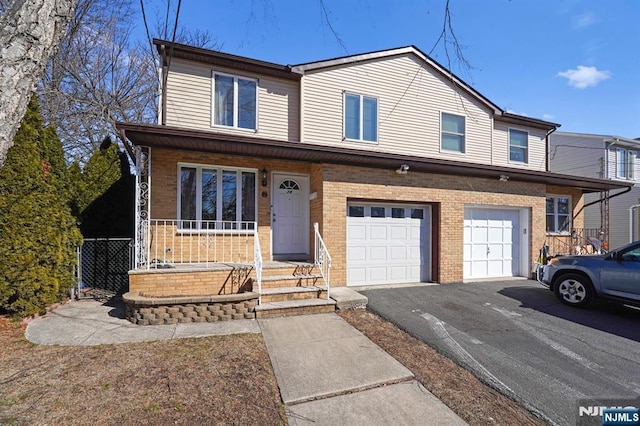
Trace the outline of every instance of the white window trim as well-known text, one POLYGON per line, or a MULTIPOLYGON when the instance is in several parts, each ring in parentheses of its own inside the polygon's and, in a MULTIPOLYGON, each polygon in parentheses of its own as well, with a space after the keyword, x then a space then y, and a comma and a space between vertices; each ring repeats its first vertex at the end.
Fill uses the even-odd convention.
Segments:
POLYGON ((364 95, 358 93, 343 91, 343 140, 354 142, 373 144, 379 144, 379 97, 364 95), (347 95, 359 97, 359 104, 360 108, 359 121, 360 139, 348 138, 346 135, 346 99, 347 95), (364 98, 373 99, 376 101, 376 140, 373 141, 364 139, 364 98))
MULTIPOLYGON (((214 233, 218 234, 229 233, 235 234, 242 233, 253 233, 254 229, 231 229, 227 230, 223 229, 201 229, 203 228, 188 229, 180 227, 181 217, 181 168, 196 168, 196 221, 202 221, 202 170, 215 170, 219 173, 226 171, 234 171, 239 179, 236 181, 241 183, 242 172, 250 172, 255 174, 255 192, 254 196, 255 208, 255 221, 257 225, 258 213, 259 173, 258 169, 233 167, 217 165, 213 165, 193 163, 177 163, 177 209, 176 213, 177 233, 192 233, 195 231, 201 233, 214 233)), ((236 206, 242 206, 242 190, 236 190, 236 206)), ((242 209, 236 208, 236 222, 242 221, 242 209)), ((222 191, 217 191, 216 205, 222 205, 222 191)))
POLYGON ((230 129, 246 132, 257 133, 259 119, 258 115, 259 107, 259 79, 238 75, 231 74, 220 72, 213 70, 211 76, 211 127, 217 128, 230 129), (215 88, 215 79, 215 75, 234 78, 234 114, 233 125, 229 126, 220 124, 215 124, 215 88), (255 97, 256 101, 255 110, 255 118, 254 129, 238 127, 238 98, 239 94, 238 87, 238 79, 255 82, 255 97))
POLYGON ((453 154, 460 155, 465 155, 467 150, 467 137, 466 139, 467 131, 467 123, 466 116, 459 114, 446 111, 441 111, 439 116, 440 120, 439 126, 440 148, 440 152, 453 154), (443 114, 445 114, 464 118, 464 134, 460 134, 456 133, 446 132, 447 134, 451 134, 458 135, 463 137, 463 151, 451 150, 443 148, 442 140, 442 136, 444 132, 442 128, 443 120, 443 114))
MULTIPOLYGON (((529 164, 530 156, 529 131, 517 128, 513 128, 509 127, 508 130, 508 163, 528 165, 529 164), (512 129, 514 131, 521 132, 526 134, 527 145, 525 149, 526 155, 526 161, 520 162, 522 161, 516 161, 511 159, 511 133, 512 129)), ((520 148, 522 147, 517 146, 520 148)))
POLYGON ((569 211, 568 215, 569 219, 568 229, 566 231, 558 232, 550 232, 546 231, 546 235, 553 235, 564 236, 571 235, 571 231, 573 228, 573 203, 572 199, 570 195, 556 194, 547 194, 545 200, 545 229, 546 227, 546 218, 547 214, 546 209, 546 198, 554 198, 554 223, 556 229, 558 226, 558 218, 557 199, 562 198, 568 199, 569 207, 569 211))
POLYGON ((615 147, 612 153, 614 154, 615 175, 615 179, 635 181, 636 180, 638 156, 639 151, 634 149, 629 149, 625 148, 615 147), (624 151, 625 159, 624 164, 625 168, 624 173, 621 173, 620 166, 620 153, 624 151))

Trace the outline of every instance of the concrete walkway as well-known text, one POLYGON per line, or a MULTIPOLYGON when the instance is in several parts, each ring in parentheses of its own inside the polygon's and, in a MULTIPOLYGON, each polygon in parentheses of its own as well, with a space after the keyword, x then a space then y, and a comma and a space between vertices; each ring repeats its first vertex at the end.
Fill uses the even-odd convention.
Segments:
POLYGON ((336 314, 320 314, 258 320, 239 320, 211 323, 197 323, 151 326, 133 325, 125 319, 122 303, 103 303, 91 300, 84 300, 67 303, 28 324, 24 337, 33 343, 45 345, 79 346, 151 341, 241 333, 263 333, 283 401, 287 408, 289 425, 325 425, 358 424, 381 425, 391 424, 408 425, 458 425, 465 424, 459 417, 415 380, 411 372, 336 314))
POLYGON ((84 346, 165 340, 242 333, 261 333, 256 320, 238 320, 215 323, 195 323, 168 325, 146 326, 135 325, 125 319, 123 302, 109 302, 105 303, 92 300, 81 300, 67 303, 30 322, 27 327, 25 337, 33 343, 45 345, 84 346))
POLYGON ((378 346, 336 314, 319 314, 292 317, 264 319, 259 321, 283 400, 287 408, 288 421, 290 425, 322 425, 357 424, 383 425, 390 424, 415 425, 456 425, 465 424, 459 417, 415 380, 412 373, 378 346))

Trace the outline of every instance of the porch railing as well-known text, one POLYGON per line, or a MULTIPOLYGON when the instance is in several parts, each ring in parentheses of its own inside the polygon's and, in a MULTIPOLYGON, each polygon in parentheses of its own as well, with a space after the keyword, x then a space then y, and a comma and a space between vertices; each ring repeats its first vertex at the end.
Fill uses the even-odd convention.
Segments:
POLYGON ((314 263, 319 269, 326 286, 327 300, 330 298, 330 279, 331 261, 331 257, 321 236, 318 223, 314 223, 315 244, 314 245, 314 263))
POLYGON ((256 229, 254 232, 254 265, 258 290, 258 304, 261 304, 261 297, 262 293, 261 289, 262 279, 262 271, 263 265, 262 254, 257 231, 256 229))
POLYGON ((250 221, 198 221, 159 219, 148 219, 146 225, 145 245, 140 249, 146 250, 147 263, 138 266, 142 268, 170 268, 179 265, 195 265, 207 267, 215 263, 243 263, 256 264, 257 223, 250 221))
POLYGON ((571 234, 561 235, 548 235, 545 244, 548 248, 548 252, 549 256, 585 254, 591 254, 608 251, 608 244, 604 230, 597 228, 579 228, 572 230, 571 234))

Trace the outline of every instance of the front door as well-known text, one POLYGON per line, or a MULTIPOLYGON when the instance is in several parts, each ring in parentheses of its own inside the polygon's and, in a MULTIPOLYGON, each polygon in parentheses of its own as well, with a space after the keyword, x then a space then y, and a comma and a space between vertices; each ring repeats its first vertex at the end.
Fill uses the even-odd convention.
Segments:
POLYGON ((293 255, 293 258, 309 254, 309 176, 273 173, 272 212, 273 246, 274 256, 293 255))

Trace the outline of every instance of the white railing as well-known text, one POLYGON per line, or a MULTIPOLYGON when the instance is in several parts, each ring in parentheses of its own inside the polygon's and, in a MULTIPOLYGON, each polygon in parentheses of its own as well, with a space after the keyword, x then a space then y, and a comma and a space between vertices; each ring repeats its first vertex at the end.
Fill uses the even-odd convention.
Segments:
POLYGON ((209 266, 216 263, 255 263, 255 247, 257 240, 257 223, 250 221, 201 221, 154 219, 148 219, 145 227, 146 231, 144 248, 146 252, 147 263, 138 266, 142 268, 170 268, 178 265, 209 266))
POLYGON ((331 261, 331 257, 322 238, 319 231, 319 227, 318 223, 314 223, 315 242, 314 245, 314 263, 319 269, 326 286, 327 300, 330 298, 330 279, 331 261))
POLYGON ((254 232, 254 265, 258 290, 258 304, 261 304, 261 299, 262 291, 261 293, 262 275, 262 271, 263 265, 262 256, 257 229, 254 232))

